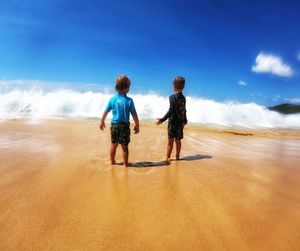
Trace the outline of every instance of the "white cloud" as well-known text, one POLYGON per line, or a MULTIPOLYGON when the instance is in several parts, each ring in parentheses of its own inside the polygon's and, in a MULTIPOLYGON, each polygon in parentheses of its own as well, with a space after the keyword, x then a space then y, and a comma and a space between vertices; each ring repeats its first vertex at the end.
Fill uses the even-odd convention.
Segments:
MULTIPOLYGON (((252 92, 251 97, 254 97, 262 99, 263 98, 264 99, 268 99, 268 97, 261 93, 253 93, 252 92)), ((274 98, 276 98, 275 96, 274 98)), ((271 97, 270 98, 271 100, 271 97)))
POLYGON ((278 101, 280 98, 281 100, 281 96, 277 94, 271 99, 274 101, 278 101))
POLYGON ((300 98, 285 98, 284 100, 288 101, 292 103, 300 103, 300 98))
POLYGON ((271 54, 267 54, 260 52, 256 58, 256 64, 252 66, 252 71, 258 73, 270 73, 279 76, 286 77, 290 77, 293 75, 293 71, 291 67, 283 62, 281 58, 273 55, 271 54))
POLYGON ((237 82, 239 83, 238 84, 241 86, 247 86, 249 84, 245 82, 246 81, 241 80, 237 82))
POLYGON ((300 52, 297 57, 297 58, 300 62, 300 52))

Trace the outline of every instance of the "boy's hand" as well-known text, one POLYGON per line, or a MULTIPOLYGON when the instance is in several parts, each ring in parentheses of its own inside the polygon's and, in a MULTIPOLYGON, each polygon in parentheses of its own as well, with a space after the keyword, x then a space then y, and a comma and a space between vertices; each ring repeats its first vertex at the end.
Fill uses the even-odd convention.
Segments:
POLYGON ((105 124, 102 120, 99 126, 99 129, 101 130, 105 130, 103 129, 106 128, 105 124))
POLYGON ((161 120, 159 119, 161 118, 157 118, 157 122, 156 120, 155 124, 158 125, 162 124, 161 120))
POLYGON ((139 125, 135 125, 133 129, 134 133, 134 134, 138 134, 140 130, 139 127, 139 125))

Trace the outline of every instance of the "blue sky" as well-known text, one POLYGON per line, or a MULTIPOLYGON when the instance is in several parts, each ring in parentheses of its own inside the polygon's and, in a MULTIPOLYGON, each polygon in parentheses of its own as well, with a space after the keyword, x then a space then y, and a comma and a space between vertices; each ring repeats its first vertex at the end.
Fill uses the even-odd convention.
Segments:
POLYGON ((182 1, 173 0, 131 1, 105 1, 57 0, 47 1, 29 0, 25 1, 9 0, 1 0, 0 5, 0 80, 35 80, 73 83, 75 89, 82 83, 93 83, 106 84, 113 83, 116 76, 121 73, 125 73, 132 79, 132 92, 144 92, 153 91, 166 95, 172 91, 172 79, 177 75, 185 75, 187 82, 185 94, 213 99, 218 101, 235 100, 242 102, 256 102, 265 106, 290 101, 300 101, 300 1, 242 1, 238 0, 182 1))

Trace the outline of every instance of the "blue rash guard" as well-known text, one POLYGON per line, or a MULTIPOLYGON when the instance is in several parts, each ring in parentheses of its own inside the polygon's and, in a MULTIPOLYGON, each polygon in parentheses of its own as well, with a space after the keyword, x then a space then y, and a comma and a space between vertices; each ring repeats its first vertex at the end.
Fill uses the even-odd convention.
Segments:
POLYGON ((128 123, 129 125, 129 112, 132 116, 136 115, 136 112, 133 100, 131 98, 127 97, 127 95, 122 93, 118 93, 115 95, 110 99, 108 104, 105 110, 106 112, 110 112, 112 109, 113 116, 112 120, 112 124, 124 123, 128 123))

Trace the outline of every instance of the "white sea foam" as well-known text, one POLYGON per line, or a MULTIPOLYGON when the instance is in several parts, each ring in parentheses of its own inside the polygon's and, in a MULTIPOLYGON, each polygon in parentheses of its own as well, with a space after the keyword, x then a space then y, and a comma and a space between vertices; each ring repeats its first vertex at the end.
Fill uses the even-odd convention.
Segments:
MULTIPOLYGON (((35 88, 28 90, 22 90, 17 88, 0 93, 0 119, 3 120, 28 117, 34 120, 52 117, 89 118, 100 117, 109 99, 113 94, 98 92, 81 92, 69 89, 62 89, 54 91, 45 91, 35 88)), ((220 103, 215 101, 201 98, 187 97, 187 113, 188 121, 192 123, 198 123, 204 125, 216 125, 228 127, 267 128, 275 128, 300 129, 300 114, 292 115, 284 115, 271 111, 264 107, 253 103, 244 104, 233 102, 220 103)), ((168 97, 152 94, 130 94, 129 96, 133 98, 140 119, 153 119, 163 116, 167 110, 169 105, 168 97)))

